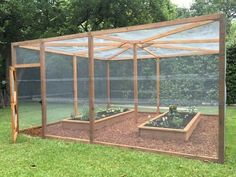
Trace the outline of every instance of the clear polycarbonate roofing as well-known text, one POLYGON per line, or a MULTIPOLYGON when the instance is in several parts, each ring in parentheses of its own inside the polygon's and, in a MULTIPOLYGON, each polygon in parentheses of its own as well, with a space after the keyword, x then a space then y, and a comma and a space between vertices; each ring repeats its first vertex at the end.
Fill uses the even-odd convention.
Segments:
MULTIPOLYGON (((188 23, 177 25, 161 27, 150 29, 140 30, 125 32, 106 34, 107 35, 94 36, 94 58, 101 59, 133 59, 133 44, 137 41, 137 58, 158 58, 174 56, 202 55, 211 54, 215 54, 219 53, 219 21, 205 21, 198 24, 196 23, 188 23)), ((61 52, 73 55, 84 57, 88 57, 88 37, 81 37, 83 38, 78 38, 63 40, 52 41, 47 43, 46 47, 46 51, 57 52, 61 52)))

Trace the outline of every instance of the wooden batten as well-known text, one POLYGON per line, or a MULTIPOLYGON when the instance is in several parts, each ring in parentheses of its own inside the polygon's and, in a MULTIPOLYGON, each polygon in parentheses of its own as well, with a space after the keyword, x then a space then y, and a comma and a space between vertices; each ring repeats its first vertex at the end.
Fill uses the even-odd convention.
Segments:
POLYGON ((46 73, 45 56, 45 47, 44 43, 41 43, 40 46, 40 71, 41 87, 41 93, 42 107, 41 105, 42 111, 42 137, 44 138, 46 134, 46 129, 47 117, 46 100, 46 73))
POLYGON ((225 77, 226 73, 225 68, 226 64, 225 55, 225 19, 224 15, 221 15, 220 22, 220 42, 219 51, 220 49, 219 58, 219 122, 218 127, 219 125, 218 131, 219 129, 218 138, 218 153, 219 163, 224 163, 225 154, 225 133, 224 135, 225 127, 225 77))
POLYGON ((93 37, 91 36, 89 36, 88 39, 89 62, 89 95, 89 114, 90 132, 90 143, 93 143, 94 139, 94 135, 95 117, 95 112, 94 101, 95 97, 94 88, 94 54, 93 37))
POLYGON ((219 43, 219 39, 215 38, 216 39, 185 39, 175 40, 171 40, 163 41, 165 40, 155 41, 148 42, 145 44, 185 44, 190 43, 188 44, 197 43, 219 43))
POLYGON ((157 94, 156 92, 157 97, 157 101, 156 99, 157 103, 157 113, 160 114, 160 60, 158 57, 156 60, 156 88, 157 94))
POLYGON ((134 98, 134 104, 135 120, 136 125, 138 122, 138 67, 137 52, 137 44, 134 44, 133 47, 133 78, 134 82, 133 80, 134 98))
POLYGON ((29 64, 17 64, 16 63, 15 68, 29 68, 40 67, 40 63, 31 63, 29 64))
POLYGON ((78 113, 78 87, 77 83, 78 85, 77 74, 77 57, 75 56, 73 56, 73 85, 74 101, 74 114, 77 115, 78 113))
POLYGON ((203 52, 215 53, 219 53, 219 50, 215 50, 202 48, 198 47, 189 47, 179 46, 167 45, 161 44, 163 45, 159 44, 155 44, 151 46, 158 48, 170 49, 183 50, 188 51, 203 52))
POLYGON ((107 89, 107 108, 110 108, 111 104, 110 91, 110 65, 109 61, 107 61, 106 66, 106 75, 107 89))

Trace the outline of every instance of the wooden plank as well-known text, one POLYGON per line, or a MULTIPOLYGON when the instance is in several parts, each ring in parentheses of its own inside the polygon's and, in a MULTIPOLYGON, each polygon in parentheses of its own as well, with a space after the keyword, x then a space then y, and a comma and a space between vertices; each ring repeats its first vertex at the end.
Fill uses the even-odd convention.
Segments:
POLYGON ((89 55, 89 114, 90 132, 90 143, 93 143, 94 139, 94 133, 95 115, 94 100, 95 95, 94 90, 94 54, 93 37, 91 36, 88 37, 89 55))
POLYGON ((119 52, 118 52, 112 56, 106 59, 107 60, 111 60, 116 57, 128 50, 131 48, 124 48, 124 49, 119 52))
POLYGON ((156 99, 157 103, 157 113, 160 114, 160 60, 158 57, 156 60, 156 88, 157 94, 156 92, 157 97, 157 101, 156 99))
POLYGON ((198 22, 184 25, 184 26, 179 27, 172 30, 170 30, 166 32, 159 34, 156 35, 145 39, 146 40, 142 40, 142 43, 148 42, 153 40, 161 38, 174 34, 188 30, 198 27, 214 22, 215 21, 205 21, 201 22, 198 22))
POLYGON ((172 156, 184 157, 192 159, 202 160, 206 161, 217 162, 218 160, 219 159, 207 156, 193 155, 185 153, 169 151, 155 149, 142 147, 138 146, 127 145, 123 144, 110 143, 108 142, 96 141, 93 143, 97 144, 109 146, 123 148, 133 149, 142 151, 147 152, 158 153, 162 154, 166 154, 172 156))
POLYGON ((14 67, 16 64, 17 63, 16 58, 16 48, 12 43, 11 45, 11 65, 14 67))
POLYGON ((153 52, 146 48, 141 48, 150 54, 153 55, 154 58, 158 58, 158 56, 153 52))
MULTIPOLYGON (((78 57, 88 58, 88 55, 86 54, 78 54, 65 52, 61 51, 53 50, 46 49, 45 52, 56 54, 69 56, 73 56, 76 55, 78 57)), ((20 46, 20 48, 31 49, 31 50, 35 50, 39 51, 40 50, 39 47, 31 46, 20 46)), ((96 58, 94 59, 104 60, 106 59, 100 58, 96 58)))
POLYGON ((106 74, 107 78, 106 76, 107 86, 107 108, 110 108, 111 104, 110 91, 110 64, 108 60, 106 63, 106 74))
POLYGON ((136 125, 138 122, 138 67, 137 52, 137 44, 134 44, 133 47, 133 85, 134 89, 133 87, 134 91, 134 104, 135 120, 136 125))
POLYGON ((173 40, 169 40, 163 41, 165 40, 158 41, 154 41, 146 43, 147 44, 183 44, 192 43, 190 44, 195 43, 218 43, 219 41, 219 39, 215 39, 217 38, 213 39, 185 39, 173 40))
MULTIPOLYGON (((138 60, 141 59, 159 58, 164 59, 179 57, 184 56, 201 56, 205 55, 218 54, 218 52, 192 52, 188 53, 182 53, 178 54, 166 55, 156 55, 156 57, 155 57, 152 55, 144 55, 139 57, 138 60)), ((132 58, 130 57, 121 57, 119 58, 114 58, 111 60, 117 60, 115 61, 122 60, 132 60, 132 58)))
POLYGON ((15 114, 15 104, 16 104, 14 100, 14 86, 15 88, 14 83, 13 71, 12 67, 10 67, 9 72, 10 89, 10 93, 11 107, 11 130, 12 142, 15 143, 16 141, 15 137, 14 139, 15 129, 15 120, 14 122, 15 114))
POLYGON ((225 74, 225 67, 226 63, 225 56, 225 19, 224 15, 221 15, 220 20, 220 30, 219 28, 220 34, 220 42, 219 51, 220 49, 219 58, 219 118, 218 131, 219 129, 218 136, 218 142, 219 144, 218 149, 218 153, 219 163, 224 163, 225 154, 224 156, 225 150, 225 139, 224 135, 225 127, 225 74))
POLYGON ((44 138, 46 134, 47 126, 46 128, 47 118, 46 99, 46 74, 45 57, 45 47, 44 43, 41 43, 40 46, 40 72, 41 88, 41 95, 42 107, 41 105, 42 111, 42 137, 44 138))
MULTIPOLYGON (((88 47, 88 43, 86 42, 87 43, 83 42, 79 43, 80 42, 74 43, 76 42, 71 43, 73 42, 65 43, 51 42, 49 43, 45 43, 46 46, 61 47, 74 47, 72 46, 77 47, 88 47)), ((110 42, 100 42, 94 43, 94 47, 103 46, 118 46, 122 44, 121 42, 116 42, 112 41, 110 42)))
POLYGON ((73 84, 74 100, 74 112, 75 116, 78 115, 78 87, 77 83, 78 85, 77 74, 77 58, 74 54, 73 59, 73 84))
POLYGON ((122 39, 118 37, 106 36, 96 36, 96 38, 105 39, 103 40, 108 40, 116 42, 120 42, 125 43, 130 42, 128 40, 122 39))
POLYGON ((15 68, 29 68, 40 67, 40 63, 31 63, 29 64, 17 64, 16 63, 15 68))
POLYGON ((209 49, 198 47, 192 47, 178 46, 168 45, 154 44, 155 45, 151 45, 157 48, 171 49, 178 50, 192 51, 201 52, 211 52, 209 53, 213 52, 218 53, 219 51, 220 50, 215 50, 209 49))

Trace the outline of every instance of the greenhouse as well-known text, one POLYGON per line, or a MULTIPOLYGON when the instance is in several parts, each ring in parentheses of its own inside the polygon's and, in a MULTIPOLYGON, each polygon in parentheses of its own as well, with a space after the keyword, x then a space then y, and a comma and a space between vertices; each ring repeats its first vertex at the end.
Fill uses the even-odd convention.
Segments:
POLYGON ((25 133, 34 136, 41 136, 45 138, 51 138, 122 147, 146 151, 162 153, 218 162, 222 163, 224 159, 225 82, 225 23, 223 14, 212 14, 214 15, 203 16, 149 24, 75 34, 71 35, 12 43, 12 65, 10 69, 10 83, 12 122, 12 134, 13 142, 16 142, 18 133, 25 133))

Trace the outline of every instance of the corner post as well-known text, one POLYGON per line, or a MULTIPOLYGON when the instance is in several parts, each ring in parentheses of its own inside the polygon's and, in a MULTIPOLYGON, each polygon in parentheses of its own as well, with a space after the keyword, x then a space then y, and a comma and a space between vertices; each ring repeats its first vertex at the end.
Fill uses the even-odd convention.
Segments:
POLYGON ((73 87, 74 95, 74 111, 75 117, 78 113, 78 88, 77 83, 78 85, 77 78, 77 59, 75 55, 73 55, 73 85, 74 89, 73 87))
POLYGON ((41 105, 42 113, 42 137, 45 138, 46 132, 47 115, 46 104, 46 73, 45 56, 45 45, 42 41, 40 44, 40 71, 41 87, 41 93, 42 107, 41 105))
POLYGON ((138 68, 137 53, 137 44, 134 44, 133 47, 133 85, 134 89, 133 87, 134 95, 134 104, 135 120, 136 125, 138 122, 138 68))
POLYGON ((90 143, 93 143, 94 139, 94 131, 95 115, 94 110, 95 112, 94 103, 94 95, 95 97, 94 88, 94 54, 93 35, 92 37, 90 33, 88 37, 88 45, 89 67, 89 116, 90 134, 90 143))
POLYGON ((225 93, 226 95, 225 88, 225 68, 226 64, 225 55, 225 18, 223 14, 220 17, 220 25, 219 29, 220 33, 219 50, 219 124, 218 143, 219 141, 218 149, 218 153, 219 163, 224 163, 225 143, 225 136, 224 138, 225 130, 225 93))
POLYGON ((156 61, 156 88, 157 94, 156 92, 157 96, 157 101, 156 99, 157 103, 157 114, 160 114, 160 58, 157 58, 156 61))

